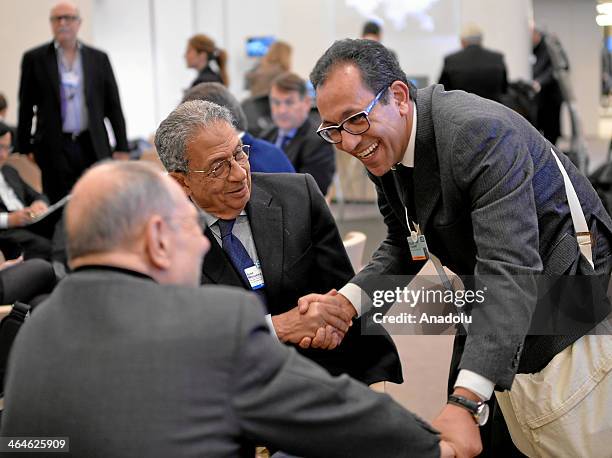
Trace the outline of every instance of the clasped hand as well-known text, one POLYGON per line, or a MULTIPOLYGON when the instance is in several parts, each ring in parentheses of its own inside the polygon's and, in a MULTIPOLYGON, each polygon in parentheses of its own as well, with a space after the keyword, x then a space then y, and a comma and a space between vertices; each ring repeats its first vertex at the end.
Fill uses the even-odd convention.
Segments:
POLYGON ((272 317, 273 324, 277 335, 283 342, 298 344, 303 348, 335 349, 341 342, 352 323, 352 317, 356 314, 342 304, 342 297, 334 289, 326 294, 309 294, 299 299, 297 306, 287 312, 272 317))

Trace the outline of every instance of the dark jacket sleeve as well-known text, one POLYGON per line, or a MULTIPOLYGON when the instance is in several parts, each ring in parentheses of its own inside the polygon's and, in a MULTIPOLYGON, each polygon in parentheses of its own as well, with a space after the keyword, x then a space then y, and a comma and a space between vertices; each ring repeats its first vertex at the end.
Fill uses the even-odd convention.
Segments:
POLYGON ((231 398, 233 411, 239 430, 254 442, 300 456, 317 457, 387 457, 406 456, 439 457, 439 439, 435 430, 396 403, 387 395, 375 393, 366 386, 351 379, 347 376, 331 377, 322 368, 300 356, 293 350, 281 345, 270 336, 261 311, 254 299, 242 307, 239 328, 235 331, 239 338, 234 358, 232 380, 238 381, 231 398))
POLYGON ((323 195, 327 193, 328 189, 331 184, 336 168, 334 147, 321 139, 316 134, 309 136, 304 145, 299 159, 300 163, 295 165, 298 173, 307 173, 312 175, 323 195))
POLYGON ((16 150, 25 154, 32 152, 31 135, 33 112, 33 108, 35 104, 37 88, 34 82, 32 54, 27 52, 23 57, 21 65, 21 76, 19 92, 18 124, 17 135, 17 142, 16 150))
POLYGON ((104 116, 109 119, 112 126, 114 135, 116 140, 116 150, 123 151, 128 151, 128 145, 126 133, 126 127, 124 117, 122 111, 118 89, 111 64, 105 53, 103 58, 104 86, 104 91, 105 95, 104 106, 104 116))

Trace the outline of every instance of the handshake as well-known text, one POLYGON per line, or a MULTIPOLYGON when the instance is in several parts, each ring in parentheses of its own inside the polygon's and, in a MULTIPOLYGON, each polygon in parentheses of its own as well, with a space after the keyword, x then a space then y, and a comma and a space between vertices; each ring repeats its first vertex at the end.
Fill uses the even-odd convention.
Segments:
POLYGON ((301 297, 298 301, 297 306, 287 312, 272 316, 272 320, 276 334, 282 342, 295 344, 303 348, 315 348, 331 350, 339 346, 352 324, 352 320, 356 315, 356 311, 352 304, 341 294, 333 289, 325 294, 311 294, 301 297))

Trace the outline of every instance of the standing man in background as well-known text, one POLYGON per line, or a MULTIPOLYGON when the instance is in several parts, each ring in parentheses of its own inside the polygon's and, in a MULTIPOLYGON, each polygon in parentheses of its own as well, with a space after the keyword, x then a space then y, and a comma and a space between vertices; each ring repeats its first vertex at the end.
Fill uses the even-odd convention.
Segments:
POLYGON ((483 37, 482 30, 474 24, 469 24, 462 30, 461 41, 462 50, 445 57, 443 68, 439 83, 444 85, 446 90, 463 90, 499 102, 502 94, 506 93, 508 84, 503 54, 485 49, 482 45, 483 37))
POLYGON ((541 31, 534 27, 532 34, 533 53, 536 59, 532 67, 533 77, 533 87, 537 94, 537 106, 538 104, 536 126, 542 133, 546 139, 555 144, 561 135, 560 114, 563 101, 564 100, 562 91, 554 72, 554 68, 549 49, 546 40, 546 35, 541 31))
POLYGON ((25 154, 33 154, 42 174, 43 190, 53 203, 66 195, 84 170, 98 160, 112 156, 117 159, 128 159, 128 149, 125 123, 121 108, 118 89, 108 56, 103 52, 85 45, 76 38, 82 21, 78 9, 73 3, 62 2, 51 8, 50 17, 53 41, 26 52, 22 60, 19 102, 17 150, 25 154), (110 121, 116 141, 116 151, 112 153, 105 125, 105 117, 110 121), (31 133, 34 116, 36 120, 35 132, 31 133))

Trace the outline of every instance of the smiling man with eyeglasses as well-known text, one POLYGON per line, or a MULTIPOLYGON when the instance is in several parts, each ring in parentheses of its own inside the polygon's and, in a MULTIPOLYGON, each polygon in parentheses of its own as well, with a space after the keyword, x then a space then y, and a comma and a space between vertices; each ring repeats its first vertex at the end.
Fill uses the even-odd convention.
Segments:
MULTIPOLYGON (((371 40, 337 40, 316 63, 310 77, 317 94, 317 105, 323 122, 317 131, 321 137, 362 162, 377 190, 379 207, 389 233, 366 266, 335 296, 352 315, 366 314, 381 279, 402 275, 416 275, 429 258, 445 282, 442 262, 460 276, 471 277, 480 291, 487 291, 482 302, 470 308, 472 323, 468 329, 459 325, 449 373, 449 401, 433 423, 457 448, 459 456, 478 455, 484 444, 484 456, 517 455, 512 438, 526 455, 582 455, 585 448, 605 456, 608 446, 603 437, 612 433, 612 415, 599 422, 595 432, 587 418, 579 433, 575 432, 582 414, 563 418, 551 398, 572 399, 571 388, 537 400, 548 406, 535 413, 530 403, 509 401, 513 384, 535 390, 529 378, 543 376, 541 371, 562 353, 580 355, 582 362, 595 365, 598 357, 576 350, 584 343, 586 328, 569 329, 554 336, 529 335, 532 318, 543 314, 535 280, 545 272, 589 278, 596 273, 608 280, 612 257, 612 221, 591 185, 575 166, 520 115, 494 102, 462 91, 445 91, 441 84, 417 90, 408 80, 395 57, 382 45, 371 40), (524 445, 531 442, 515 420, 532 416, 550 417, 553 427, 537 429, 539 454, 524 445), (480 413, 486 400, 492 405, 491 423, 480 413), (500 411, 500 404, 511 428, 512 439, 500 411), (581 209, 583 224, 573 222, 581 209), (575 192, 573 200, 568 186, 571 182, 575 192), (569 207, 579 200, 578 209, 569 207), (566 439, 574 435, 578 441, 566 439)), ((583 302, 558 293, 551 317, 565 309, 582 315, 583 302)), ((601 399, 608 399, 612 390, 612 371, 608 371, 600 392, 601 399)), ((601 309, 588 324, 593 327, 611 311, 606 300, 601 309)), ((575 386, 595 376, 584 370, 575 386)), ((601 336, 599 342, 610 350, 610 335, 601 336)), ((542 385, 563 386, 553 378, 542 385)), ((605 294, 593 285, 589 294, 605 294)), ((306 299, 299 304, 302 311, 309 310, 306 299)))
POLYGON ((397 352, 389 336, 381 328, 378 336, 361 336, 359 320, 352 324, 348 314, 332 299, 317 303, 316 298, 342 285, 352 277, 353 271, 331 213, 313 178, 304 174, 251 173, 248 158, 248 146, 242 144, 229 111, 225 108, 207 101, 196 100, 183 103, 160 124, 155 139, 158 154, 167 170, 204 214, 208 226, 206 233, 212 246, 203 266, 202 282, 237 286, 254 292, 267 307, 269 325, 280 341, 298 347, 304 339, 314 340, 313 348, 299 349, 303 354, 321 365, 334 375, 346 373, 367 384, 383 381, 401 382, 401 369, 397 352), (297 307, 298 298, 314 291, 315 305, 303 315, 297 307), (317 333, 326 335, 324 339, 315 339, 317 333))

